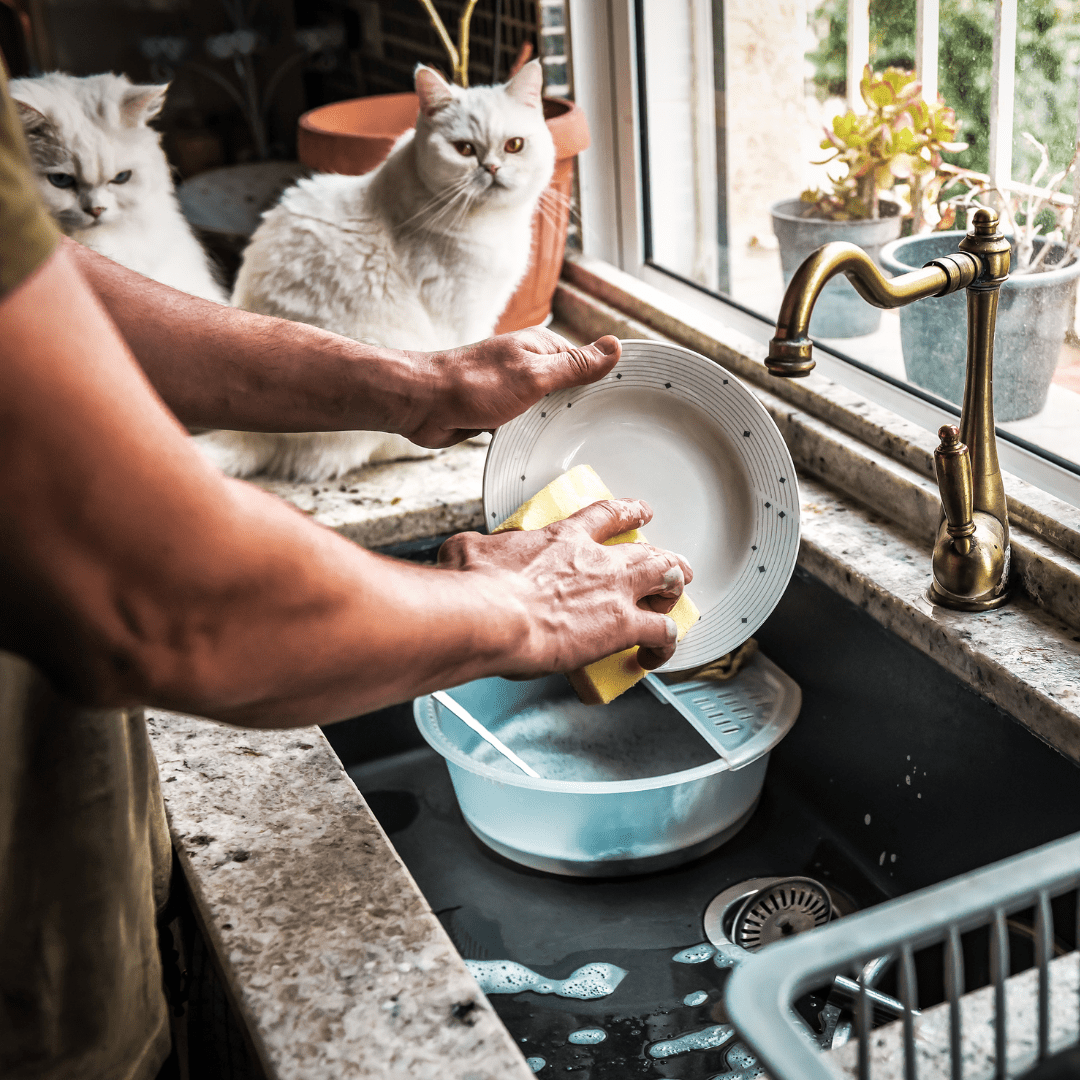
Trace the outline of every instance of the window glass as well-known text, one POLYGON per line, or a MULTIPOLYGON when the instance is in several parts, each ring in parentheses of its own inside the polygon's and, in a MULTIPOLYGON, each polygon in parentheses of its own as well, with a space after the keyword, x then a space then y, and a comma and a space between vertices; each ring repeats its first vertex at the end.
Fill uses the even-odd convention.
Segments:
MULTIPOLYGON (((1071 0, 1021 0, 1018 6, 1012 136, 999 194, 990 185, 994 3, 989 0, 939 0, 938 97, 927 104, 914 77, 916 14, 915 0, 871 0, 869 34, 869 104, 855 87, 856 112, 846 82, 848 0, 809 0, 809 7, 782 0, 636 0, 646 263, 734 302, 764 318, 776 318, 786 279, 803 258, 827 240, 847 239, 865 248, 893 275, 955 250, 972 205, 998 205, 1014 242, 1013 277, 1002 292, 995 358, 995 399, 999 429, 1080 474, 1080 340, 1077 336, 1076 282, 1080 275, 1080 215, 1073 229, 1072 196, 1080 181, 1070 169, 1077 144, 1077 85, 1080 74, 1080 5, 1071 0), (890 132, 887 146, 860 155, 860 142, 884 123, 890 132), (849 158, 858 170, 876 164, 863 179, 843 184, 849 158)), ((965 315, 963 295, 925 300, 895 312, 872 309, 841 279, 820 299, 810 331, 831 352, 927 400, 959 404, 963 380, 965 315)))

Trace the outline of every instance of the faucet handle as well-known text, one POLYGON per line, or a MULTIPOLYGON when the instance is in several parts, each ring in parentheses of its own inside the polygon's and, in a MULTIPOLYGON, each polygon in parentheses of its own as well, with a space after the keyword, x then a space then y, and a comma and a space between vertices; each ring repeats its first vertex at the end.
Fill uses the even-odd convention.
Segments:
POLYGON ((973 482, 969 447, 960 440, 959 429, 952 425, 944 425, 939 430, 940 443, 935 452, 935 466, 942 506, 946 517, 948 534, 952 537, 959 552, 964 555, 970 547, 970 537, 976 532, 973 517, 973 482))

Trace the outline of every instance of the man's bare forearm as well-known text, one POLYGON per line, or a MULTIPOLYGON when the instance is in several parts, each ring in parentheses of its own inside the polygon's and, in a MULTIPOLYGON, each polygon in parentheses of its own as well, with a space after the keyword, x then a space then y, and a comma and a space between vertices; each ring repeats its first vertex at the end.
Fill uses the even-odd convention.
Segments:
POLYGON ((65 251, 59 251, 0 305, 0 454, 7 465, 0 477, 0 646, 30 658, 60 689, 79 700, 104 705, 147 703, 255 726, 288 726, 344 718, 455 681, 512 667, 530 636, 523 604, 513 593, 511 576, 416 568, 368 553, 250 485, 226 479, 204 461, 152 392, 113 326, 99 309, 65 251))
MULTIPOLYGON (((62 692, 97 705, 151 704, 252 726, 288 726, 336 720, 479 676, 569 670, 636 644, 650 651, 654 666, 667 660, 675 645, 675 623, 664 614, 692 575, 684 560, 641 544, 605 546, 604 540, 646 523, 652 511, 632 499, 596 504, 546 532, 462 537, 445 552, 442 569, 411 566, 368 553, 252 485, 226 479, 208 464, 152 391, 147 379, 64 248, 0 301, 0 598, 0 646, 31 659, 62 692)), ((600 373, 615 360, 601 350, 590 358, 600 373)))
POLYGON ((429 410, 435 373, 420 355, 357 343, 315 327, 225 307, 156 283, 68 239, 64 247, 120 331, 154 388, 180 420, 191 427, 219 427, 259 431, 307 431, 366 429, 405 432, 415 426, 417 412, 429 410))

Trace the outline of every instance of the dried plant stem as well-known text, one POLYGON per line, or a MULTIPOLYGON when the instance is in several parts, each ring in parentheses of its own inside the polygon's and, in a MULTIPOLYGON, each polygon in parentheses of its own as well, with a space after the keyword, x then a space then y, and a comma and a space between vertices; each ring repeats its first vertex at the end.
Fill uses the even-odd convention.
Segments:
POLYGON ((470 39, 470 25, 473 12, 479 0, 467 0, 466 4, 461 16, 459 26, 459 57, 460 65, 458 82, 463 88, 468 86, 469 47, 470 39))
POLYGON ((467 0, 459 22, 459 43, 455 45, 432 0, 420 0, 430 19, 449 57, 454 82, 461 87, 468 87, 469 44, 471 19, 478 0, 467 0))
POLYGON ((909 182, 909 199, 912 210, 912 235, 917 235, 925 229, 924 186, 922 175, 913 175, 909 182))
POLYGON ((452 71, 456 75, 459 64, 459 53, 434 5, 433 0, 420 0, 428 15, 450 59, 452 71))

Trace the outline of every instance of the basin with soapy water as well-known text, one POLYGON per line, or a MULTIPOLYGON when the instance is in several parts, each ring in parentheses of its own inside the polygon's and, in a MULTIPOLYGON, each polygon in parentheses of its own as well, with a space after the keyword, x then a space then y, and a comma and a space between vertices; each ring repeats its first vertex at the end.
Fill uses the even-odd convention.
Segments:
POLYGON ((733 681, 694 688, 690 683, 676 686, 682 700, 699 705, 731 747, 726 758, 718 755, 676 710, 663 704, 639 684, 607 706, 582 705, 562 675, 524 682, 491 677, 454 688, 451 696, 540 774, 538 779, 525 775, 430 695, 415 700, 415 719, 424 738, 444 757, 465 822, 484 843, 502 856, 535 869, 576 876, 610 876, 643 872, 679 864, 718 847, 737 832, 753 813, 763 784, 770 751, 792 725, 799 708, 798 688, 764 656, 756 656, 733 681))

